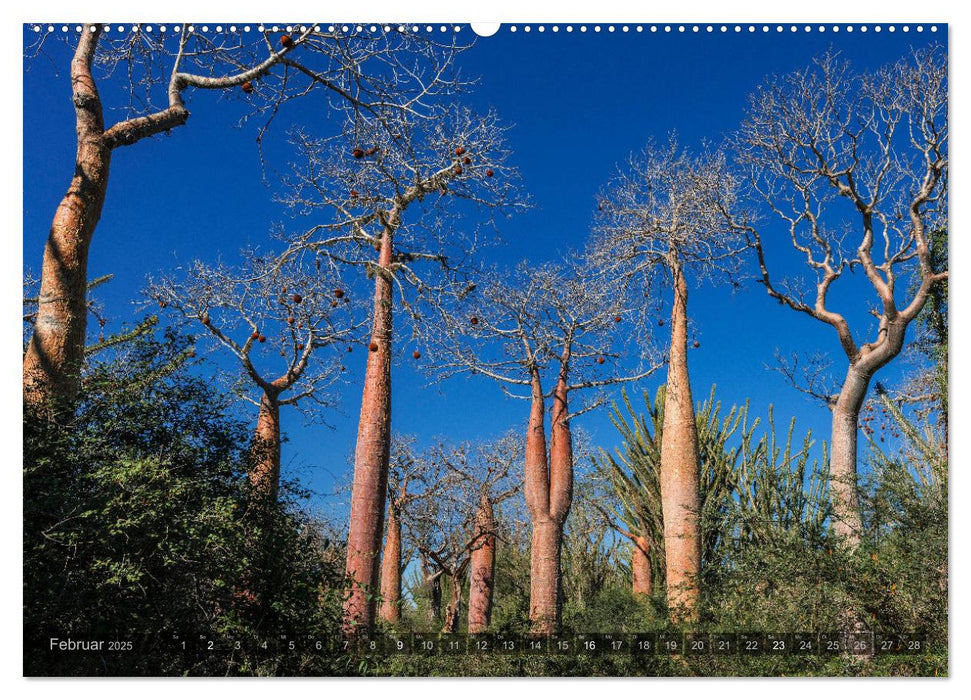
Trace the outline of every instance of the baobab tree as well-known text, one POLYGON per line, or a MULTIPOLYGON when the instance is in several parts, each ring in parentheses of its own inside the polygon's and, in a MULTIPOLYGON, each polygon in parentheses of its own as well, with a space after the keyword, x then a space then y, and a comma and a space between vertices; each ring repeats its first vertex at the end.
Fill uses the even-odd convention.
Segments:
MULTIPOLYGON (((340 138, 316 139, 296 131, 292 140, 302 157, 287 179, 288 190, 282 199, 299 214, 322 218, 309 229, 290 237, 291 252, 311 251, 339 265, 359 268, 374 284, 372 324, 356 450, 349 532, 347 574, 351 588, 345 604, 344 629, 349 636, 373 627, 387 487, 391 426, 391 362, 394 339, 393 310, 396 302, 412 316, 420 315, 424 306, 465 286, 462 273, 475 246, 476 224, 463 223, 464 234, 455 229, 455 217, 485 211, 488 224, 496 214, 520 207, 523 202, 515 189, 516 171, 507 164, 509 153, 503 144, 504 129, 493 112, 479 116, 460 106, 443 106, 432 119, 403 118, 399 123, 350 121, 340 138)), ((422 354, 414 349, 415 360, 422 354)))
MULTIPOLYGON (((284 104, 312 92, 325 91, 330 109, 381 121, 387 114, 421 116, 425 101, 441 93, 452 94, 463 86, 448 70, 458 47, 395 31, 372 36, 316 26, 287 27, 282 31, 203 31, 186 23, 169 28, 132 26, 130 32, 110 33, 103 24, 85 24, 77 34, 70 71, 77 137, 76 160, 72 180, 54 216, 44 252, 38 310, 23 366, 24 399, 31 404, 49 401, 70 405, 79 387, 87 324, 88 255, 107 195, 110 162, 116 150, 183 126, 188 120, 187 96, 194 90, 240 91, 252 107, 252 115, 264 117, 257 139, 261 142, 270 122, 284 104), (105 112, 114 102, 126 106, 126 116, 114 124, 106 123, 105 112), (98 83, 109 90, 103 98, 98 83), (128 76, 119 82, 113 75, 128 76)), ((49 34, 43 33, 29 52, 32 57, 46 50, 49 34)))
POLYGON ((402 523, 409 509, 419 500, 434 498, 442 485, 440 464, 423 453, 418 453, 414 448, 414 436, 393 436, 389 469, 388 494, 388 513, 386 525, 385 543, 381 561, 380 603, 379 618, 390 624, 397 624, 401 618, 401 592, 404 561, 402 523))
POLYGON ((434 463, 439 471, 434 496, 412 502, 405 516, 409 537, 422 559, 426 580, 440 585, 430 593, 441 595, 440 583, 447 582, 448 600, 444 610, 442 633, 454 633, 459 629, 465 578, 470 572, 468 625, 470 633, 481 633, 488 627, 491 617, 497 526, 494 508, 519 492, 523 486, 516 467, 522 456, 521 443, 509 434, 498 440, 477 445, 463 444, 455 446, 440 443, 429 450, 424 457, 434 463))
POLYGON ((228 352, 239 366, 231 381, 239 396, 259 408, 247 478, 257 497, 271 503, 276 501, 280 478, 281 433, 280 408, 291 405, 311 415, 334 399, 326 391, 341 378, 343 347, 354 340, 361 323, 355 323, 350 298, 333 268, 320 269, 296 256, 281 264, 279 257, 244 250, 242 264, 236 267, 198 261, 148 284, 147 295, 162 308, 171 310, 210 340, 212 346, 228 352))
POLYGON ((696 614, 701 556, 698 436, 688 368, 688 275, 704 276, 719 271, 730 273, 747 241, 722 215, 723 211, 736 212, 736 186, 721 154, 692 155, 672 137, 665 146, 650 144, 641 154, 633 155, 602 194, 598 203, 596 257, 610 273, 644 289, 654 282, 671 284, 670 344, 667 369, 665 419, 660 468, 660 491, 664 523, 668 606, 680 617, 690 619, 696 614))
POLYGON ((909 325, 919 315, 934 288, 946 281, 948 273, 934 247, 947 244, 933 234, 947 229, 948 124, 946 55, 941 48, 927 48, 880 69, 857 73, 833 51, 820 56, 807 68, 768 82, 751 97, 748 113, 733 143, 754 192, 782 223, 793 249, 809 270, 812 281, 774 275, 771 227, 734 220, 752 239, 764 288, 778 303, 832 327, 849 364, 839 390, 813 383, 800 387, 826 403, 832 412, 830 471, 835 530, 852 548, 859 542, 862 526, 857 485, 857 446, 860 412, 873 376, 901 353, 909 325), (842 313, 832 309, 831 290, 844 287, 843 305, 857 304, 842 313), (863 271, 867 286, 845 279, 856 270, 863 271), (858 326, 867 311, 876 319, 863 331, 858 326), (870 336, 868 343, 857 341, 862 332, 870 336), (901 276, 908 284, 898 290, 901 276), (916 287, 906 288, 915 277, 916 287))
POLYGON ((530 591, 530 615, 533 633, 550 634, 559 628, 561 602, 560 557, 564 525, 572 503, 574 456, 570 422, 574 417, 603 403, 601 394, 579 409, 570 410, 571 396, 577 392, 646 378, 661 365, 652 357, 638 329, 622 322, 632 314, 624 286, 582 260, 561 265, 521 263, 514 271, 483 273, 474 289, 466 288, 450 304, 439 307, 438 321, 422 331, 438 338, 433 365, 443 375, 466 373, 482 375, 499 383, 510 397, 518 389, 529 393, 519 396, 531 404, 525 442, 524 493, 532 525, 530 591), (552 379, 552 423, 549 453, 545 429, 547 393, 543 379, 552 379))
MULTIPOLYGON (((632 585, 634 594, 652 595, 657 584, 663 585, 666 567, 663 507, 660 484, 665 422, 666 387, 661 386, 652 397, 644 391, 644 411, 637 411, 624 391, 623 408, 616 402, 612 405, 611 420, 624 442, 612 455, 603 449, 595 459, 600 478, 609 488, 609 496, 603 499, 600 510, 606 524, 632 543, 632 585)), ((713 388, 707 399, 699 404, 695 413, 699 463, 699 524, 702 566, 718 563, 719 547, 725 538, 728 516, 737 491, 740 473, 751 474, 763 464, 764 445, 756 445, 753 435, 759 423, 758 419, 749 422, 748 406, 734 406, 723 416, 713 388)))

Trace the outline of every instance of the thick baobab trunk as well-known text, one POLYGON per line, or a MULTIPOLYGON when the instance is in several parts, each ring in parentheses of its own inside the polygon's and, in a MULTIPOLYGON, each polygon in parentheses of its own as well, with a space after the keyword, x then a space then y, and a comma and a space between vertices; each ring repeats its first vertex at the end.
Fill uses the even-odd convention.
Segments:
POLYGON ((23 375, 24 401, 35 406, 48 401, 71 403, 80 388, 80 373, 83 362, 87 319, 87 273, 89 248, 106 197, 111 151, 103 139, 104 126, 102 104, 90 69, 101 33, 101 25, 95 25, 95 31, 82 31, 71 65, 71 78, 76 121, 77 143, 75 171, 70 185, 55 214, 45 247, 36 324, 24 358, 23 375))
POLYGON ((562 526, 548 518, 533 521, 531 542, 530 609, 531 631, 535 634, 549 635, 558 632, 560 621, 560 588, 561 584, 560 571, 560 561, 562 538, 562 526))
POLYGON ((389 509, 385 544, 381 566, 381 603, 379 614, 381 619, 391 624, 397 624, 401 618, 401 588, 402 574, 401 570, 402 560, 401 522, 394 507, 389 509))
POLYGON ((280 406, 277 395, 264 392, 261 399, 256 429, 253 444, 251 448, 251 461, 248 477, 251 486, 258 495, 272 502, 276 499, 279 486, 281 458, 280 406))
POLYGON ((667 601, 674 620, 692 619, 695 615, 699 592, 698 585, 701 563, 701 543, 699 522, 700 502, 699 485, 700 473, 697 440, 697 429, 687 363, 687 284, 677 255, 672 252, 670 263, 674 288, 671 323, 671 342, 665 399, 660 464, 660 482, 665 544, 667 601))
POLYGON ((526 447, 526 498, 532 522, 531 552, 530 607, 531 631, 535 634, 553 634, 559 630, 561 607, 561 582, 560 557, 564 524, 572 502, 572 440, 569 427, 565 363, 554 393, 550 452, 548 460, 545 449, 544 402, 538 371, 534 369, 532 381, 532 405, 526 447))
POLYGON ((392 330, 392 283, 390 276, 393 248, 391 228, 385 228, 382 238, 378 267, 375 272, 374 318, 366 371, 356 450, 349 528, 346 573, 351 586, 344 604, 343 630, 348 635, 373 631, 375 607, 375 593, 378 587, 378 556, 381 545, 388 477, 391 427, 391 352, 392 330))
POLYGON ((834 530, 838 535, 846 538, 847 543, 853 548, 859 544, 862 526, 859 500, 857 490, 857 444, 860 411, 865 398, 872 375, 851 364, 839 394, 832 406, 832 427, 830 475, 830 485, 834 514, 834 530))
POLYGON ((632 541, 633 546, 632 562, 631 566, 633 583, 632 588, 634 595, 653 596, 653 573, 649 556, 650 546, 647 538, 637 537, 632 541))
POLYGON ((483 494, 476 517, 476 539, 470 557, 471 564, 468 623, 468 634, 476 634, 485 632, 490 624, 493 599, 496 540, 495 531, 495 519, 491 500, 483 494))

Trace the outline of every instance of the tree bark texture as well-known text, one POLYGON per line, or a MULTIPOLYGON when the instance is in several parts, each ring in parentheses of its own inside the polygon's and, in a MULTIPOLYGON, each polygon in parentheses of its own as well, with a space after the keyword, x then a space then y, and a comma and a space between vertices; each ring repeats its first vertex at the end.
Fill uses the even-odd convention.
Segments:
POLYGON ((667 601, 672 618, 677 621, 694 619, 699 595, 698 582, 701 565, 701 543, 699 522, 700 504, 699 484, 700 474, 696 423, 687 363, 687 284, 677 255, 672 252, 670 263, 674 289, 671 322, 671 337, 660 460, 660 485, 665 541, 667 601))
POLYGON ((530 616, 532 633, 548 635, 556 633, 560 628, 561 605, 561 581, 560 556, 564 524, 572 503, 572 439, 569 426, 566 369, 565 364, 554 392, 550 453, 547 459, 545 439, 545 406, 538 370, 533 371, 531 412, 527 435, 526 454, 525 494, 532 525, 530 595, 530 616))
POLYGON ((256 429, 251 452, 251 462, 248 477, 251 486, 260 497, 271 503, 276 501, 279 488, 281 457, 280 406, 276 395, 264 392, 261 399, 256 429))
POLYGON ((401 523, 395 508, 389 508, 384 550, 382 558, 381 571, 381 604, 379 612, 380 618, 386 622, 393 624, 400 622, 401 616, 402 547, 401 530, 401 523))
POLYGON ((462 600, 462 591, 465 567, 462 567, 459 572, 449 577, 449 586, 450 590, 449 601, 445 609, 444 622, 441 632, 447 634, 453 634, 458 632, 460 620, 462 600))
POLYGON ((24 402, 33 405, 53 401, 70 403, 79 391, 87 322, 87 281, 88 251, 106 197, 111 151, 103 141, 104 122, 102 104, 90 69, 102 30, 99 25, 91 32, 86 26, 80 37, 71 65, 72 94, 75 111, 77 146, 74 174, 66 193, 56 211, 45 246, 36 324, 24 358, 23 377, 24 402))
POLYGON ((378 590, 379 576, 378 558, 383 532, 384 512, 387 493, 391 429, 391 352, 392 330, 392 282, 390 277, 393 249, 392 231, 386 227, 383 233, 378 264, 375 275, 374 315, 370 350, 368 357, 357 440, 349 528, 346 573, 351 586, 344 605, 343 629, 347 635, 373 631, 375 616, 375 594, 378 590))
POLYGON ((650 546, 647 538, 638 537, 632 541, 633 545, 632 562, 631 566, 633 583, 632 588, 634 595, 653 596, 653 573, 649 556, 650 546))
POLYGON ((487 496, 482 496, 476 518, 476 538, 470 557, 471 564, 468 623, 468 634, 484 633, 489 627, 493 602, 496 541, 495 531, 496 527, 493 509, 491 501, 487 496))

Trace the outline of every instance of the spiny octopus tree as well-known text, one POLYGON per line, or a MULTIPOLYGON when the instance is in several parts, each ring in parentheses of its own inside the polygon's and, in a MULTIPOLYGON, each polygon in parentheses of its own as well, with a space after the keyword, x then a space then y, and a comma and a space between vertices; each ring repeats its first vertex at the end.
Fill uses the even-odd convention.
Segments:
MULTIPOLYGON (((24 400, 34 405, 50 403, 69 408, 79 388, 87 324, 88 256, 107 195, 110 163, 116 150, 182 127, 191 115, 185 101, 193 91, 238 91, 248 104, 249 116, 263 119, 256 139, 261 142, 273 118, 286 104, 313 92, 325 95, 328 110, 380 120, 387 115, 421 117, 425 101, 439 94, 450 95, 464 86, 449 70, 458 46, 403 32, 385 31, 375 35, 333 27, 304 25, 251 32, 204 28, 185 24, 168 27, 133 25, 126 31, 95 23, 64 35, 74 45, 70 74, 77 138, 76 159, 70 184, 55 213, 44 252, 38 308, 23 367, 24 400), (106 121, 106 111, 117 105, 125 114, 117 123, 106 121)), ((28 50, 28 60, 48 52, 52 61, 61 60, 50 34, 43 32, 28 50)))
POLYGON ((679 146, 673 136, 665 146, 650 143, 642 153, 631 156, 602 194, 598 206, 595 258, 612 274, 641 288, 657 283, 669 283, 672 291, 663 443, 661 447, 660 492, 663 511, 668 605, 676 619, 692 619, 697 613, 701 551, 698 436, 688 369, 688 275, 706 276, 716 272, 732 273, 747 242, 721 213, 736 210, 737 188, 721 154, 694 155, 679 146))
MULTIPOLYGON (((318 139, 296 131, 292 139, 303 159, 287 178, 288 190, 282 199, 298 213, 320 221, 291 239, 291 252, 311 251, 339 265, 357 268, 373 282, 374 306, 357 441, 349 529, 347 575, 350 586, 344 609, 344 631, 348 636, 373 629, 379 578, 379 559, 384 523, 391 437, 391 365, 394 340, 393 311, 396 303, 411 316, 418 316, 423 308, 440 304, 435 300, 458 293, 466 285, 462 272, 469 264, 484 211, 485 222, 525 204, 513 186, 518 174, 507 162, 510 154, 504 145, 504 130, 494 113, 479 115, 456 105, 438 107, 433 119, 409 114, 396 123, 364 119, 349 121, 341 137, 318 139)), ((412 355, 419 360, 422 352, 415 348, 412 355)))
MULTIPOLYGON (((874 375, 902 352, 909 325, 917 318, 936 287, 946 283, 946 236, 936 235, 947 230, 948 118, 947 54, 940 47, 918 50, 895 64, 864 72, 855 71, 835 53, 824 54, 805 69, 768 82, 751 97, 747 116, 733 143, 754 192, 778 218, 793 249, 810 273, 808 280, 773 276, 772 249, 764 245, 777 237, 768 225, 735 222, 752 238, 766 292, 784 306, 832 327, 849 364, 840 387, 820 386, 818 381, 803 382, 800 388, 825 402, 832 412, 830 471, 835 530, 853 548, 859 543, 862 525, 857 479, 857 444, 861 410, 874 375), (843 311, 834 311, 830 291, 841 288, 843 311), (856 283, 844 273, 862 271, 865 284, 856 283), (866 334, 871 340, 859 344, 859 335, 866 334), (867 312, 875 319, 866 327, 867 312)), ((820 375, 812 368, 806 379, 815 380, 820 375)))
POLYGON ((577 410, 570 407, 571 396, 581 390, 598 389, 647 377, 661 365, 649 352, 639 324, 623 323, 634 315, 624 286, 585 261, 575 260, 568 263, 537 265, 524 262, 513 271, 483 272, 474 289, 467 288, 449 304, 440 306, 436 321, 423 331, 438 338, 433 366, 444 376, 460 373, 478 374, 498 382, 506 393, 529 401, 530 409, 525 442, 524 493, 532 525, 530 585, 530 619, 533 633, 552 634, 559 628, 561 604, 560 557, 564 525, 572 503, 574 458, 570 422, 574 417, 603 403, 602 393, 577 410), (546 400, 553 396, 549 452, 546 433, 546 400), (544 388, 549 380, 553 391, 544 388))
POLYGON ((426 580, 447 583, 449 597, 443 615, 442 633, 455 633, 459 629, 466 575, 470 573, 469 590, 468 631, 472 634, 484 632, 490 623, 494 589, 494 574, 497 528, 495 508, 522 489, 516 466, 522 458, 521 442, 510 434, 494 442, 456 445, 439 444, 429 450, 425 458, 432 462, 440 472, 434 496, 413 502, 406 513, 409 538, 422 559, 426 580))
POLYGON ((169 309, 207 338, 210 346, 228 354, 237 366, 229 379, 240 397, 257 407, 258 413, 247 478, 257 498, 274 504, 279 490, 281 458, 281 406, 294 406, 312 418, 316 409, 328 406, 334 397, 327 391, 341 378, 343 344, 354 341, 361 324, 352 316, 351 300, 334 268, 319 269, 296 255, 281 263, 280 257, 244 250, 241 265, 208 264, 199 261, 149 284, 147 293, 162 309, 169 309), (340 352, 333 347, 341 342, 340 352))

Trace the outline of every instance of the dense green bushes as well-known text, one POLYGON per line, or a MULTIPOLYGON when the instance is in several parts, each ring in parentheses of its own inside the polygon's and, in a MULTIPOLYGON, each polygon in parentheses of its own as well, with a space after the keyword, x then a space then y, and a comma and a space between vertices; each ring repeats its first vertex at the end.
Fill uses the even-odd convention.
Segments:
MULTIPOLYGON (((826 487, 820 464, 810 460, 811 437, 796 441, 793 426, 777 439, 775 425, 749 420, 744 406, 722 416, 713 396, 700 407, 709 480, 720 480, 718 503, 704 518, 707 542, 701 620, 687 631, 669 626, 662 585, 649 597, 631 593, 630 543, 609 533, 603 520, 609 485, 592 470, 580 482, 563 546, 564 634, 653 632, 832 631, 867 629, 879 633, 912 633, 933 643, 927 654, 865 657, 833 656, 551 655, 493 653, 486 656, 355 655, 311 648, 307 640, 335 641, 339 635, 343 564, 342 542, 298 508, 305 494, 289 483, 278 507, 254 501, 246 489, 249 427, 233 417, 231 402, 189 371, 191 339, 169 334, 157 340, 138 337, 88 369, 80 408, 70 422, 28 412, 24 424, 24 589, 25 673, 29 675, 117 674, 638 675, 945 675, 947 663, 947 461, 938 422, 931 413, 906 410, 885 395, 877 406, 898 437, 889 444, 870 440, 871 465, 861 488, 868 528, 861 547, 852 553, 832 537, 826 525, 826 487), (48 654, 50 638, 135 639, 138 652, 130 654, 48 654), (182 653, 178 641, 199 633, 223 646, 217 653, 182 653), (254 645, 258 639, 275 641, 266 651, 254 645)), ((509 636, 524 634, 529 618, 529 536, 515 502, 501 511, 492 632, 509 636)), ((411 565, 399 633, 437 631, 420 572, 411 565)), ((647 418, 634 414, 627 424, 640 426, 634 452, 642 482, 650 477, 652 448, 642 439, 663 408, 660 395, 648 403, 647 418)))
POLYGON ((240 655, 229 662, 183 657, 170 635, 206 634, 238 638, 278 631, 331 633, 339 615, 341 557, 332 555, 314 523, 293 508, 300 495, 292 492, 280 507, 269 508, 251 501, 245 487, 248 429, 231 417, 228 400, 187 370, 191 340, 170 334, 159 341, 141 337, 89 369, 77 415, 67 423, 40 412, 28 412, 24 419, 24 593, 25 667, 26 675, 270 672, 297 671, 292 655, 255 659, 240 655), (133 640, 138 652, 96 655, 49 654, 50 638, 133 640))

